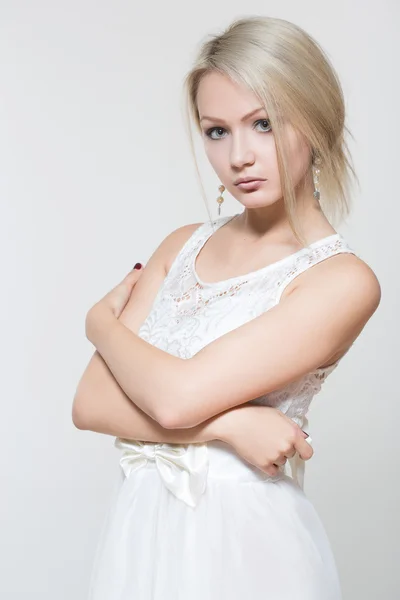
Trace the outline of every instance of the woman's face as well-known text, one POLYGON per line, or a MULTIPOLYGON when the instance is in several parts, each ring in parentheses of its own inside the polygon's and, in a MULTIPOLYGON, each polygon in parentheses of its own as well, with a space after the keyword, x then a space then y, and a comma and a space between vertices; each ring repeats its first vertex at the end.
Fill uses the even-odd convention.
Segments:
MULTIPOLYGON (((263 108, 250 116, 246 116, 260 107, 260 103, 255 95, 248 88, 240 86, 227 77, 215 72, 205 75, 199 86, 197 100, 205 152, 212 166, 220 180, 226 188, 240 203, 249 208, 268 206, 282 199, 281 183, 278 168, 274 136, 269 123, 267 114, 263 108), (236 180, 245 177, 259 178, 264 179, 254 191, 243 189, 235 185, 236 180)), ((288 123, 284 123, 284 134, 288 148, 289 169, 292 175, 294 186, 298 185, 310 171, 310 151, 303 137, 288 123)))

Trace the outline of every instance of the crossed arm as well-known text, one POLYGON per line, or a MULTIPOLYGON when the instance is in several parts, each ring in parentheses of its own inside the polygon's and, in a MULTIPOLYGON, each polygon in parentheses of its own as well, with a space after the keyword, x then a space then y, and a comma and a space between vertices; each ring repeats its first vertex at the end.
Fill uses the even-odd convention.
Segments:
MULTIPOLYGON (((82 430, 88 430, 116 437, 160 443, 198 443, 220 439, 230 444, 232 434, 237 426, 237 416, 241 423, 240 410, 233 409, 210 419, 195 427, 174 429, 164 427, 134 404, 116 380, 97 349, 92 356, 77 386, 72 409, 72 419, 75 426, 82 430)), ((187 239, 201 223, 196 223, 178 228, 165 238, 151 256, 132 291, 130 298, 118 320, 134 333, 138 332, 173 261, 187 239)))
POLYGON ((186 444, 207 442, 213 440, 220 440, 230 443, 230 434, 234 425, 233 411, 228 411, 209 419, 197 426, 189 428, 167 429, 136 406, 127 396, 114 378, 100 354, 96 350, 79 384, 73 407, 73 423, 80 429, 123 438, 157 443, 186 444))
POLYGON ((202 425, 206 421, 254 398, 280 388, 328 362, 342 350, 348 348, 358 336, 380 302, 380 286, 372 270, 355 256, 337 255, 312 268, 301 285, 272 309, 210 343, 192 358, 184 360, 166 353, 143 340, 106 309, 101 308, 95 316, 95 324, 90 339, 128 399, 148 416, 166 429, 187 429, 202 425))

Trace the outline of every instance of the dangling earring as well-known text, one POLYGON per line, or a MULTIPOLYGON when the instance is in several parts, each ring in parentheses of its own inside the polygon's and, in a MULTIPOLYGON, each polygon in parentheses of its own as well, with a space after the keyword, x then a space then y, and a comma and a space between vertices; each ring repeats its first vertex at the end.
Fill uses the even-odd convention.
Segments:
POLYGON ((319 186, 320 182, 319 180, 320 170, 319 166, 322 164, 322 160, 319 154, 315 151, 313 151, 312 169, 313 173, 314 191, 313 195, 319 202, 320 198, 320 190, 319 186))
POLYGON ((225 186, 224 185, 220 185, 219 187, 220 195, 217 199, 218 207, 218 215, 222 214, 221 213, 221 205, 224 201, 224 197, 223 199, 222 194, 225 190, 225 186))

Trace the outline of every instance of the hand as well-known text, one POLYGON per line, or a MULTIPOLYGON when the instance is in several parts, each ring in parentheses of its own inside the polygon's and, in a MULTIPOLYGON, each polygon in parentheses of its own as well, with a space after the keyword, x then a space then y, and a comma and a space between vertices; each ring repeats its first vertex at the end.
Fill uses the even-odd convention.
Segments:
POLYGON ((272 477, 279 473, 279 467, 285 464, 288 458, 292 458, 298 450, 300 457, 304 460, 309 460, 313 455, 313 448, 305 439, 307 435, 294 421, 285 415, 279 410, 273 407, 250 405, 240 405, 221 415, 220 423, 219 438, 233 447, 241 457, 272 477))
POLYGON ((89 310, 86 316, 85 323, 86 337, 93 342, 93 336, 95 335, 101 318, 103 322, 109 312, 108 318, 113 316, 118 320, 131 295, 134 286, 137 282, 140 276, 142 269, 132 269, 124 279, 89 310))
POLYGON ((98 302, 91 308, 100 307, 108 308, 118 320, 131 295, 134 286, 137 282, 143 269, 137 269, 133 268, 122 281, 109 292, 98 302))

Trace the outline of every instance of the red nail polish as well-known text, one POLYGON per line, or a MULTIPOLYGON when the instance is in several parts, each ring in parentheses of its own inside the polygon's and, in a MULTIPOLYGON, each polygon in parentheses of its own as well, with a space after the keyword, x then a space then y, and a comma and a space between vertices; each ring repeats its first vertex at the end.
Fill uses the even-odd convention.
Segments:
POLYGON ((138 264, 137 262, 134 266, 134 269, 140 269, 142 268, 142 264, 138 262, 138 264))

